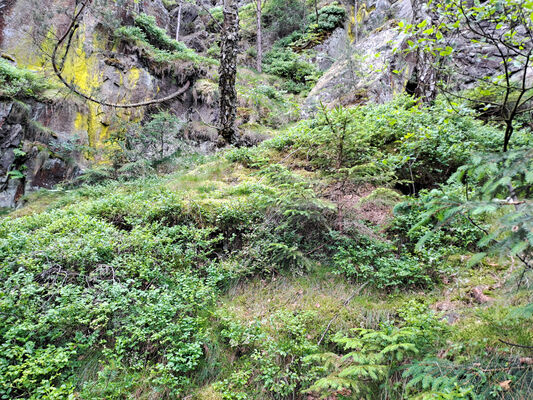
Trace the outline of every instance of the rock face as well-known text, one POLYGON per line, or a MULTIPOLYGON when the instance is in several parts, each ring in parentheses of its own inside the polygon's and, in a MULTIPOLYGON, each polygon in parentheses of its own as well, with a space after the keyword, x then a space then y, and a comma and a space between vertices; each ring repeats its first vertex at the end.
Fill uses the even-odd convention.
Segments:
MULTIPOLYGON (((398 32, 396 23, 400 20, 408 20, 412 18, 411 0, 400 0, 392 4, 386 0, 370 1, 366 8, 370 12, 358 28, 359 36, 357 43, 351 43, 347 36, 335 38, 335 43, 344 43, 344 51, 340 51, 335 55, 336 59, 309 94, 306 100, 303 110, 304 115, 312 114, 320 102, 330 106, 356 104, 368 101, 383 102, 392 99, 393 95, 404 90, 414 67, 415 60, 404 56, 400 50, 405 47, 405 37, 398 32), (402 70, 402 74, 393 73, 396 70, 402 70)), ((350 25, 348 35, 353 35, 355 29, 350 25)), ((340 45, 334 46, 338 49, 340 45)))
POLYGON ((404 39, 396 30, 392 21, 381 30, 363 39, 345 56, 337 60, 321 78, 309 94, 305 103, 305 109, 307 113, 313 112, 320 102, 331 106, 339 104, 344 105, 356 104, 368 101, 383 102, 392 99, 393 95, 404 90, 407 83, 406 75, 413 67, 412 61, 402 56, 400 52, 395 52, 395 48, 401 48, 404 39), (392 71, 403 69, 405 74, 397 74, 392 71))
MULTIPOLYGON (((26 104, 24 113, 19 103, 11 101, 0 102, 0 207, 14 206, 21 195, 39 187, 49 188, 65 179, 70 178, 87 164, 80 151, 71 150, 77 146, 88 146, 97 150, 103 148, 114 125, 124 120, 140 121, 145 114, 157 110, 148 108, 114 109, 81 100, 75 96, 60 95, 45 104, 33 100, 21 99, 26 104), (62 154, 69 147, 71 155, 62 154)), ((190 81, 190 90, 164 106, 183 120, 196 120, 200 117, 190 110, 195 101, 192 91, 197 72, 185 62, 171 73, 164 70, 156 71, 147 64, 137 49, 122 45, 118 47, 112 32, 119 26, 132 24, 134 13, 142 12, 155 17, 159 27, 166 29, 171 38, 175 35, 175 16, 165 6, 162 0, 125 0, 118 2, 111 0, 93 1, 91 7, 85 12, 75 33, 68 41, 70 49, 66 58, 62 60, 64 77, 82 92, 111 103, 131 103, 164 97, 178 90, 186 81, 190 81)), ((62 34, 70 23, 69 16, 78 2, 74 0, 9 0, 0 2, 0 53, 15 61, 18 66, 37 71, 55 79, 51 68, 50 57, 56 35, 62 34)), ((201 51, 203 37, 198 32, 199 16, 193 5, 186 5, 182 11, 181 35, 201 51)), ((205 110, 203 118, 216 116, 205 110)))
POLYGON ((39 114, 45 114, 41 104, 32 105, 16 102, 0 102, 0 207, 14 207, 22 195, 38 188, 51 188, 65 179, 73 177, 79 171, 79 167, 66 158, 61 149, 68 143, 37 122, 39 114))
POLYGON ((308 61, 315 63, 320 71, 326 71, 333 65, 335 61, 341 58, 348 50, 348 38, 346 32, 343 28, 337 28, 332 33, 324 42, 313 48, 313 52, 315 52, 315 56, 308 61))
MULTIPOLYGON (((406 53, 408 38, 398 30, 398 21, 416 24, 420 21, 432 19, 424 5, 428 2, 421 0, 370 0, 366 2, 359 2, 364 18, 355 29, 353 7, 350 7, 350 22, 344 35, 339 31, 339 36, 331 43, 326 42, 314 48, 320 54, 330 54, 331 48, 339 48, 338 43, 344 43, 343 50, 334 55, 335 60, 320 79, 308 96, 302 109, 303 116, 307 117, 315 112, 320 101, 327 106, 360 104, 368 101, 379 102, 389 101, 396 94, 404 91, 427 100, 433 99, 437 93, 436 82, 438 78, 432 66, 432 58, 426 53, 406 53)), ((470 89, 476 86, 481 78, 502 73, 501 61, 493 46, 480 43, 475 44, 468 40, 468 32, 448 37, 454 48, 455 58, 452 67, 463 72, 459 76, 455 75, 454 80, 446 83, 449 89, 470 89)), ((315 60, 323 70, 329 66, 323 62, 324 56, 315 60)), ((530 73, 533 81, 533 68, 530 73)), ((511 65, 511 76, 514 71, 511 65)))

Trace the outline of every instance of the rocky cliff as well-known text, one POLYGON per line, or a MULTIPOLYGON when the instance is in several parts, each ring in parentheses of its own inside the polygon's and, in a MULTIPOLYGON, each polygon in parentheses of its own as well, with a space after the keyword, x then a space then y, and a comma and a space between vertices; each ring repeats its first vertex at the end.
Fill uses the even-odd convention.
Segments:
MULTIPOLYGON (((344 49, 335 53, 334 61, 309 94, 305 102, 305 111, 309 112, 315 109, 320 102, 331 106, 357 104, 371 100, 380 103, 390 100, 394 94, 404 91, 412 76, 416 61, 413 56, 407 57, 400 51, 405 48, 405 36, 398 32, 397 25, 399 21, 411 21, 413 14, 410 0, 399 0, 395 1, 383 0, 372 0, 362 4, 355 22, 353 7, 350 8, 351 18, 345 29, 340 30, 337 34, 338 40, 331 46, 344 49), (401 75, 393 72, 402 70, 401 75), (355 27, 357 23, 357 38, 355 27)), ((322 45, 316 48, 322 51, 322 45)), ((328 46, 325 51, 332 51, 328 46)))
MULTIPOLYGON (((200 115, 190 109, 192 104, 202 107, 193 89, 195 80, 205 75, 210 68, 190 61, 182 61, 177 68, 151 62, 145 51, 133 42, 117 38, 115 31, 121 26, 132 26, 134 15, 141 13, 154 17, 158 26, 164 28, 168 33, 175 32, 175 10, 171 5, 166 8, 161 0, 138 1, 133 0, 117 1, 99 0, 93 2, 69 35, 60 56, 60 68, 65 79, 81 92, 97 99, 112 103, 134 103, 164 97, 178 90, 185 82, 189 82, 190 89, 180 96, 166 103, 165 107, 184 120, 198 120, 200 115)), ((0 99, 0 207, 13 206, 23 194, 37 187, 49 187, 71 177, 86 165, 87 157, 92 161, 99 161, 81 152, 72 152, 68 160, 60 157, 54 149, 71 146, 98 149, 103 146, 114 126, 122 120, 139 121, 147 113, 151 113, 156 107, 114 109, 94 102, 84 101, 67 90, 61 90, 43 102, 22 98, 15 102, 11 99, 0 99)), ((58 37, 64 33, 70 23, 77 2, 73 0, 44 0, 40 2, 29 0, 9 0, 0 3, 0 47, 2 56, 17 66, 43 74, 60 86, 52 70, 50 57, 58 37)), ((182 9, 181 40, 203 51, 208 42, 202 20, 193 6, 182 9)), ((213 104, 201 109, 204 120, 212 122, 215 117, 213 104)))
MULTIPOLYGON (((180 9, 176 2, 163 0, 94 0, 64 41, 58 60, 62 75, 74 88, 91 97, 110 103, 137 103, 167 96, 185 85, 190 85, 184 93, 163 104, 165 109, 189 124, 191 134, 200 140, 216 142, 216 132, 213 128, 217 115, 216 61, 206 56, 216 56, 216 24, 205 9, 215 7, 219 2, 205 2, 204 8, 185 3, 180 9), (167 42, 176 35, 177 15, 181 16, 179 40, 186 45, 167 42), (147 16, 142 22, 136 19, 140 14, 147 16)), ((66 32, 78 1, 73 0, 2 0, 0 4, 0 46, 2 57, 17 65, 43 74, 58 87, 55 93, 38 98, 0 99, 0 207, 13 206, 23 194, 38 187, 49 187, 78 173, 90 163, 105 162, 98 154, 120 121, 140 121, 158 109, 158 104, 147 107, 118 109, 82 99, 60 85, 51 67, 50 57, 59 37, 66 32), (70 149, 70 155, 57 149, 70 149)), ((368 101, 385 102, 404 90, 414 93, 418 84, 417 56, 403 52, 408 38, 398 31, 398 21, 413 21, 412 0, 370 0, 359 3, 359 10, 355 14, 353 1, 339 4, 347 11, 344 25, 333 30, 298 55, 302 59, 313 64, 322 75, 305 99, 298 99, 304 117, 313 113, 320 102, 329 106, 361 104, 368 101)), ((264 81, 249 77, 253 70, 244 74, 240 72, 238 121, 243 124, 258 122, 262 105, 256 99, 264 81)), ((253 64, 252 52, 255 39, 254 10, 244 0, 240 5, 247 20, 241 20, 242 37, 239 61, 242 67, 253 64)), ((466 57, 466 68, 479 69, 479 75, 486 75, 491 67, 490 56, 484 65, 477 65, 466 57)), ((266 28, 264 46, 266 52, 278 38, 266 28)), ((280 115, 279 111, 266 109, 265 114, 280 115)), ((270 101, 276 96, 269 92, 270 101)), ((462 51, 469 53, 466 44, 462 51)))

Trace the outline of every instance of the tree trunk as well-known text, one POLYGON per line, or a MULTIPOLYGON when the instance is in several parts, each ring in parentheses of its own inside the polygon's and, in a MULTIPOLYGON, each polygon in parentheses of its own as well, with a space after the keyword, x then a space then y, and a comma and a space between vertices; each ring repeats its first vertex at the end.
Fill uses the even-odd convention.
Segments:
POLYGON ((222 29, 219 75, 220 107, 220 122, 219 133, 222 138, 229 144, 235 141, 236 135, 236 130, 235 123, 236 117, 237 95, 235 85, 237 69, 237 58, 239 35, 239 22, 238 9, 233 0, 225 0, 224 4, 223 13, 224 19, 222 29))
MULTIPOLYGON (((418 49, 416 56, 416 64, 413 73, 416 74, 416 87, 414 91, 414 95, 422 100, 426 104, 430 104, 434 102, 437 94, 437 71, 434 65, 437 58, 429 52, 427 52, 422 49, 418 49)), ((413 15, 413 25, 417 25, 423 21, 428 20, 429 24, 427 25, 431 26, 431 16, 425 6, 426 2, 423 0, 411 0, 413 15)))
POLYGON ((181 21, 182 3, 182 1, 180 1, 178 8, 177 20, 177 24, 175 40, 178 41, 179 41, 179 36, 181 21))
POLYGON ((257 30, 257 71, 262 74, 262 58, 263 54, 262 43, 262 8, 261 10, 262 5, 261 0, 256 0, 256 4, 257 30))
POLYGON ((512 135, 514 130, 513 123, 513 118, 512 118, 506 121, 506 128, 504 137, 503 152, 507 152, 509 147, 510 139, 512 135))
POLYGON ((359 28, 358 23, 359 3, 359 1, 357 0, 355 0, 354 5, 354 27, 355 33, 354 31, 355 37, 355 43, 359 42, 358 41, 358 32, 359 28))
POLYGON ((318 0, 314 0, 314 6, 315 12, 316 22, 317 26, 319 22, 318 3, 318 0))

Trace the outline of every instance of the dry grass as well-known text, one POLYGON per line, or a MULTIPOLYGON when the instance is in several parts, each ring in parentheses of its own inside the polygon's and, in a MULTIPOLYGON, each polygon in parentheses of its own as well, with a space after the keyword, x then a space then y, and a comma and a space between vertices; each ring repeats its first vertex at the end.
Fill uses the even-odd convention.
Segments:
POLYGON ((313 312, 313 323, 309 330, 309 334, 316 339, 320 337, 329 321, 335 318, 330 327, 330 332, 345 331, 352 328, 377 326, 381 322, 391 319, 397 304, 396 300, 367 290, 355 297, 345 306, 345 302, 361 286, 348 283, 340 277, 328 274, 324 277, 317 273, 300 277, 288 276, 278 276, 269 280, 257 278, 240 284, 231 289, 221 301, 219 307, 229 311, 240 320, 249 322, 257 320, 267 321, 270 316, 281 310, 287 310, 294 313, 313 312))

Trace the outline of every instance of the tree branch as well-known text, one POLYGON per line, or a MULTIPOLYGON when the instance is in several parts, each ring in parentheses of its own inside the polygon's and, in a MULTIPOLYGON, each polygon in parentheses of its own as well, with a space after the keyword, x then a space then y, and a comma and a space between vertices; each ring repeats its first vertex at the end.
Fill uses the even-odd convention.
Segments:
MULTIPOLYGON (((188 80, 185 85, 177 91, 165 97, 136 103, 122 104, 110 103, 96 99, 91 96, 80 91, 72 84, 67 81, 63 76, 60 69, 57 64, 57 54, 59 49, 65 40, 76 26, 80 17, 86 8, 93 0, 86 0, 75 14, 69 26, 63 36, 61 36, 54 47, 51 60, 53 68, 55 74, 60 80, 69 90, 88 101, 96 103, 105 106, 115 108, 133 108, 142 107, 154 104, 158 104, 172 99, 184 93, 190 87, 190 83, 188 80)), ((66 58, 66 54, 65 52, 64 58, 66 58)))

